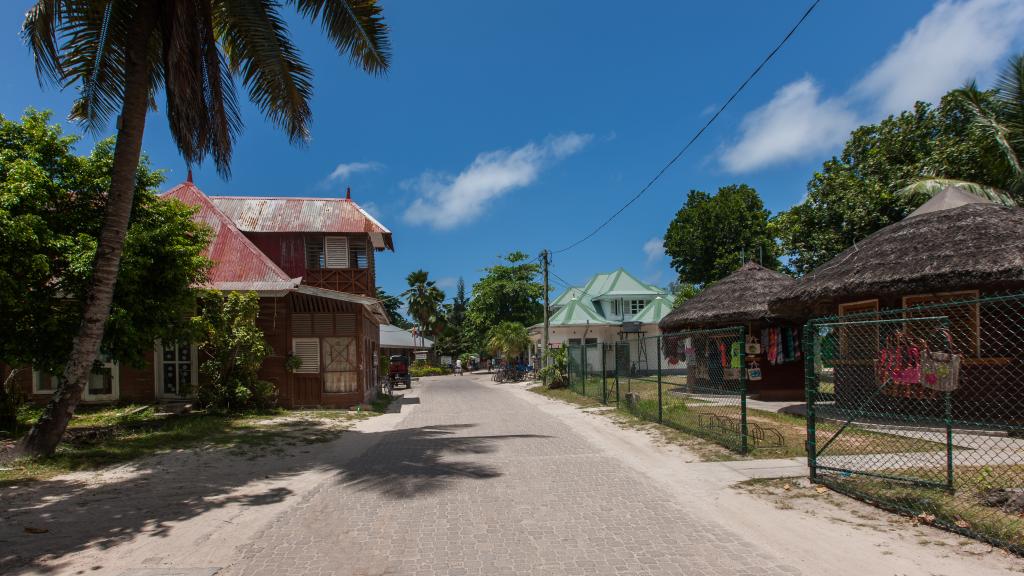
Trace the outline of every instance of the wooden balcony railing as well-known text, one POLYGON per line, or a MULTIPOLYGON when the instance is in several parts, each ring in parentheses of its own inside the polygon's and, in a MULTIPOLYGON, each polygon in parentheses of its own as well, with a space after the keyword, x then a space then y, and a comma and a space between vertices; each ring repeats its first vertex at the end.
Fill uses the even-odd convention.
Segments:
POLYGON ((371 296, 376 294, 373 275, 371 269, 313 269, 307 270, 302 282, 308 285, 343 292, 371 296))

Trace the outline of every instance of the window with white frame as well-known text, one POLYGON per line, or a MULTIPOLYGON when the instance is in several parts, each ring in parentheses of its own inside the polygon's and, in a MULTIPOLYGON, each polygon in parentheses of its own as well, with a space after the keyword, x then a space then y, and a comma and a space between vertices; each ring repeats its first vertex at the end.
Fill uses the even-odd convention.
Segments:
POLYGON ((32 390, 34 394, 46 394, 54 392, 56 389, 58 381, 57 376, 45 371, 34 370, 33 371, 32 390))
POLYGON ((620 315, 620 305, 619 300, 613 300, 612 303, 612 313, 615 317, 616 316, 620 315))
POLYGON ((630 314, 633 315, 639 314, 646 304, 646 300, 631 300, 629 303, 630 314))
POLYGON ((85 397, 113 397, 117 394, 118 374, 117 363, 105 357, 100 357, 94 364, 90 373, 88 382, 85 393, 85 397))
POLYGON ((196 358, 194 346, 189 342, 157 344, 158 361, 158 387, 161 395, 178 396, 190 394, 197 375, 195 371, 196 358))
POLYGON ((320 338, 292 338, 292 354, 300 360, 300 365, 293 371, 296 373, 320 373, 320 338))

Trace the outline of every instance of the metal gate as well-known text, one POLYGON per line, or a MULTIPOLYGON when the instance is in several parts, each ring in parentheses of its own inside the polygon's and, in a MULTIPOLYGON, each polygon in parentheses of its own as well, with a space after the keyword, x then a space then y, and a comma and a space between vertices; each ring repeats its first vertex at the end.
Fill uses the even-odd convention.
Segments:
POLYGON ((952 490, 954 484, 952 392, 955 387, 959 370, 959 356, 953 354, 948 316, 927 316, 810 323, 806 329, 814 350, 807 358, 807 400, 808 458, 812 479, 824 481, 858 475, 952 490))

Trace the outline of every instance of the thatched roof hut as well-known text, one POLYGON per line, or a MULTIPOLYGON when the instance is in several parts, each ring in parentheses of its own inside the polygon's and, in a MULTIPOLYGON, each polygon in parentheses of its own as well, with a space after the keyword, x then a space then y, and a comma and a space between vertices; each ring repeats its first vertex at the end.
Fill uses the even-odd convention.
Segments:
POLYGON ((748 262, 735 272, 703 289, 700 293, 672 311, 660 321, 659 328, 664 332, 671 332, 690 327, 703 327, 739 324, 770 319, 769 301, 781 292, 795 285, 795 280, 788 276, 765 268, 753 262, 748 262))
POLYGON ((947 189, 905 219, 876 232, 805 276, 791 289, 777 296, 770 305, 770 313, 795 319, 835 313, 837 304, 865 299, 889 299, 905 295, 949 292, 967 289, 979 289, 987 292, 1024 288, 1024 209, 994 204, 978 198, 952 197, 957 194, 955 189, 947 189))

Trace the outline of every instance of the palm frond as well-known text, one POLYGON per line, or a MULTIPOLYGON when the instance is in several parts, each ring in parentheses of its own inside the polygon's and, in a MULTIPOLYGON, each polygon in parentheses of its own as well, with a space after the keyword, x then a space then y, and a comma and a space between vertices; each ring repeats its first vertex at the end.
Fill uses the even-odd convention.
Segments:
POLYGON ((214 4, 213 20, 217 38, 221 43, 231 70, 240 75, 253 103, 262 110, 269 120, 285 130, 292 142, 308 141, 311 116, 309 101, 312 95, 312 75, 288 36, 285 23, 278 13, 278 3, 272 0, 217 0, 214 4))
POLYGON ((39 0, 28 10, 21 32, 23 40, 28 44, 33 54, 37 76, 41 82, 48 80, 58 84, 62 84, 63 74, 63 69, 58 48, 56 27, 61 20, 62 8, 60 0, 39 0))
POLYGON ((972 82, 955 92, 961 97, 971 111, 975 125, 989 135, 996 144, 1012 174, 1015 181, 1024 178, 1024 167, 1017 153, 1012 139, 1014 132, 1011 127, 1003 123, 997 110, 993 110, 982 92, 972 82))
POLYGON ((387 26, 381 14, 381 9, 376 0, 289 0, 296 8, 299 13, 313 22, 319 21, 323 30, 334 44, 340 54, 349 56, 351 61, 369 73, 382 74, 388 70, 390 62, 390 43, 387 26))
POLYGON ((162 65, 169 123, 173 137, 186 162, 190 164, 199 163, 208 155, 212 155, 219 171, 227 177, 230 173, 230 160, 234 139, 240 130, 241 124, 230 73, 225 74, 226 65, 216 42, 209 2, 202 0, 185 0, 165 4, 160 26, 162 65))
POLYGON ((952 179, 934 178, 920 180, 897 191, 897 196, 909 197, 922 196, 930 198, 949 187, 956 187, 966 192, 1002 205, 1011 206, 1017 206, 1016 202, 1003 190, 967 181, 952 179))

